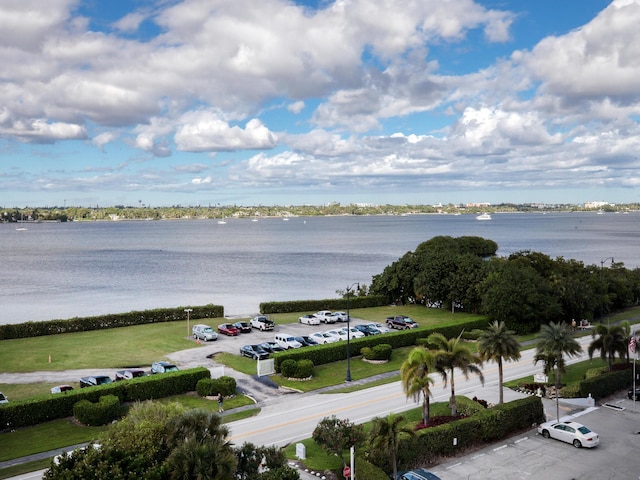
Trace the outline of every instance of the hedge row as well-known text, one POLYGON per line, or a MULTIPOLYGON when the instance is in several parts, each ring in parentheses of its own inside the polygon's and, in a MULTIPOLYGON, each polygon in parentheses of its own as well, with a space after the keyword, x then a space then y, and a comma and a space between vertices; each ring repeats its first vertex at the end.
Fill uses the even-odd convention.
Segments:
POLYGON ((210 378, 210 371, 203 367, 192 369, 137 378, 131 380, 116 382, 105 385, 74 390, 64 393, 38 397, 28 400, 11 402, 0 407, 0 428, 17 428, 35 425, 59 418, 69 417, 73 415, 73 408, 76 403, 84 399, 97 404, 102 396, 113 395, 119 398, 120 402, 126 402, 141 401, 160 398, 196 390, 197 382, 203 378, 210 378))
MULTIPOLYGON (((340 298, 338 299, 308 300, 273 302, 267 302, 261 303, 259 307, 262 314, 290 313, 311 311, 330 310, 347 310, 347 298, 340 298)), ((349 309, 376 307, 388 305, 388 299, 384 296, 366 296, 362 297, 356 296, 349 296, 349 309)))
POLYGON ((435 427, 425 429, 418 431, 416 436, 402 441, 399 448, 398 465, 400 469, 409 469, 434 462, 438 458, 455 456, 470 448, 499 440, 511 436, 517 432, 529 429, 534 425, 543 422, 545 418, 541 399, 535 395, 525 398, 487 408, 469 417, 435 427))
MULTIPOLYGON (((486 328, 488 321, 483 319, 456 322, 452 324, 429 327, 422 327, 383 334, 351 339, 349 347, 351 356, 361 356, 361 349, 366 347, 371 348, 382 343, 391 345, 392 349, 419 344, 419 339, 426 339, 430 334, 438 332, 449 338, 459 335, 461 331, 479 328, 486 328)), ((274 360, 276 371, 280 373, 280 366, 283 361, 288 359, 299 360, 304 358, 312 361, 317 366, 346 359, 347 341, 338 342, 299 349, 290 349, 284 352, 279 352, 271 355, 274 360)))
POLYGON ((221 393, 223 397, 229 397, 236 394, 237 386, 235 378, 227 376, 222 376, 218 378, 203 378, 197 382, 196 389, 197 394, 202 397, 207 397, 216 396, 221 393))
POLYGON ((599 376, 587 378, 579 382, 579 397, 586 397, 590 394, 595 399, 601 399, 621 390, 630 388, 633 383, 633 369, 629 369, 603 373, 599 376))
MULTIPOLYGON (((92 317, 80 317, 64 320, 55 320, 14 324, 0 325, 0 340, 31 337, 114 328, 153 323, 168 322, 184 320, 186 315, 184 311, 186 307, 179 307, 170 309, 158 309, 115 314, 110 314, 92 317)), ((192 309, 190 316, 197 319, 212 318, 219 318, 224 316, 224 307, 210 304, 209 305, 188 307, 192 309)))

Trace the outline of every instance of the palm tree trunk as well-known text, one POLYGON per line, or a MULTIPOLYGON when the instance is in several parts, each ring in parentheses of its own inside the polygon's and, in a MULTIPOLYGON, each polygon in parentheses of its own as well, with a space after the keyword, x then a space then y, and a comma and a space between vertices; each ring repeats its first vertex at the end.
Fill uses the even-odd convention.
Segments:
POLYGON ((457 408, 455 396, 454 375, 454 369, 451 369, 451 376, 450 380, 451 392, 451 399, 450 401, 452 416, 457 416, 457 408))
POLYGON ((503 372, 502 357, 499 357, 498 360, 499 382, 499 404, 503 404, 503 372))
POLYGON ((560 373, 559 366, 556 366, 556 389, 555 393, 556 397, 556 417, 558 422, 560 420, 559 413, 559 398, 560 384, 561 386, 560 379, 560 373))

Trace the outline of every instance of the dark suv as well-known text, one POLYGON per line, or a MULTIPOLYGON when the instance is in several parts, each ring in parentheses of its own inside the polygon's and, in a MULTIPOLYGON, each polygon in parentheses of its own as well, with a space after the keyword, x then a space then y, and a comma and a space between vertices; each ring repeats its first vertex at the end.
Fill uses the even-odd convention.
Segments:
POLYGON ((112 379, 109 376, 100 375, 94 376, 82 377, 80 380, 80 387, 82 388, 107 384, 112 383, 112 379))

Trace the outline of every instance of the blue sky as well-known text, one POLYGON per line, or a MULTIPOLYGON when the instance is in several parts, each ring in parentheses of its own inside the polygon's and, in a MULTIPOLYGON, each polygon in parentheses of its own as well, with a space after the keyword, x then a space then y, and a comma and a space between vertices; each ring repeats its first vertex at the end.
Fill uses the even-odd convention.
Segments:
POLYGON ((215 205, 323 204, 327 202, 413 204, 488 202, 580 203, 590 201, 639 202, 640 100, 640 0, 560 2, 548 0, 353 0, 300 2, 277 0, 133 0, 125 2, 62 0, 11 0, 0 3, 0 206, 215 205))

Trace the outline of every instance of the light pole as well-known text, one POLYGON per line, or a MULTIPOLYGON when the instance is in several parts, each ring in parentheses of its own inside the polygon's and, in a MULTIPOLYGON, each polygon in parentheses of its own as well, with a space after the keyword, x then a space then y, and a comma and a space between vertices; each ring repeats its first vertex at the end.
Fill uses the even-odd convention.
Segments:
POLYGON ((190 331, 190 327, 189 323, 190 319, 190 314, 193 310, 190 308, 186 308, 188 309, 184 309, 184 313, 185 311, 187 315, 187 337, 189 337, 191 333, 190 331))
POLYGON ((357 282, 347 287, 346 291, 347 303, 347 364, 346 381, 349 382, 353 379, 351 377, 350 362, 350 302, 350 295, 352 291, 354 286, 356 286, 356 289, 359 290, 359 283, 357 282))
POLYGON ((604 291, 604 278, 603 269, 604 265, 607 261, 611 260, 611 263, 614 263, 614 258, 612 257, 608 257, 600 261, 601 266, 600 275, 600 288, 601 292, 600 299, 600 322, 602 325, 603 319, 603 311, 604 291))

